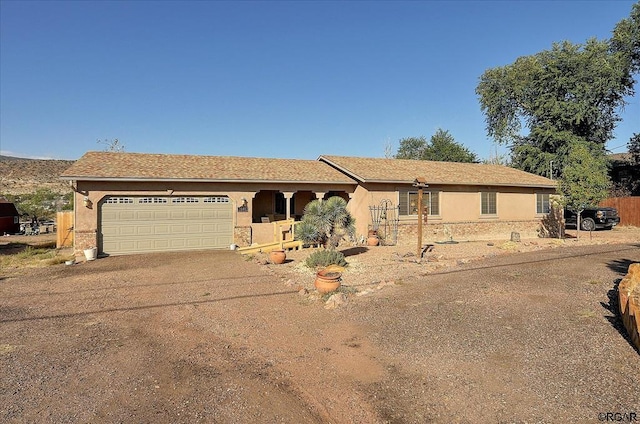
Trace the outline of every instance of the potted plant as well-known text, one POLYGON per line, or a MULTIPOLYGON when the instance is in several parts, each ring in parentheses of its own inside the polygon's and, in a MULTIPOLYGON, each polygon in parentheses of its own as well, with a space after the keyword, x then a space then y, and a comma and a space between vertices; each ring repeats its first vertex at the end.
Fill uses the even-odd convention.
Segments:
POLYGON ((326 293, 337 290, 341 283, 342 269, 346 262, 342 253, 335 250, 344 236, 355 237, 355 221, 347 209, 347 202, 340 197, 334 196, 325 201, 315 200, 309 203, 305 208, 303 218, 296 231, 297 238, 310 245, 320 245, 325 248, 315 252, 306 260, 309 267, 326 266, 316 273, 316 278, 314 285, 319 292, 326 293), (331 266, 338 265, 337 269, 331 266))
POLYGON ((334 270, 330 268, 326 268, 317 272, 316 276, 316 280, 314 281, 314 285, 318 291, 323 294, 328 293, 335 291, 340 287, 341 283, 341 277, 342 273, 338 271, 334 270))

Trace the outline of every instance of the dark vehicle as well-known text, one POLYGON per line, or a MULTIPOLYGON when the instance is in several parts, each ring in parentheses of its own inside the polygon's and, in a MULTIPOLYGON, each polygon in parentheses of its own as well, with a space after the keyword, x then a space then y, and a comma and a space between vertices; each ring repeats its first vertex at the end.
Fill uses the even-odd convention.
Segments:
MULTIPOLYGON (((611 229, 619 223, 620 219, 617 211, 615 208, 607 207, 599 207, 597 208, 587 208, 582 211, 581 216, 581 222, 580 229, 586 231, 592 231, 598 229, 611 229)), ((577 213, 569 208, 565 208, 564 212, 565 222, 565 226, 576 227, 577 223, 576 224, 577 213)))

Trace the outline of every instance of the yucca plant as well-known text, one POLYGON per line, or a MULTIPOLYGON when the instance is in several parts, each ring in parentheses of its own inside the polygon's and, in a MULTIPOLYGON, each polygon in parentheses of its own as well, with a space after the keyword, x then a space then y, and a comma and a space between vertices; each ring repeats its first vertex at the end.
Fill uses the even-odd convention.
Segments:
POLYGON ((355 234, 355 220, 347 209, 347 202, 341 197, 335 196, 323 201, 319 200, 315 200, 306 205, 301 222, 296 229, 296 238, 303 241, 305 244, 316 245, 321 245, 329 249, 335 249, 341 240, 346 236, 353 238, 355 234))

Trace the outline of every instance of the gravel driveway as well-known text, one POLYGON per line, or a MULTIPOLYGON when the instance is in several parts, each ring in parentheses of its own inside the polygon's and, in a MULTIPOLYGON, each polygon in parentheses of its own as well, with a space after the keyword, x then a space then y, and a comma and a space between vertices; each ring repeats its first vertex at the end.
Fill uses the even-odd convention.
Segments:
POLYGON ((352 296, 347 304, 335 310, 324 310, 322 303, 301 295, 287 276, 231 252, 195 252, 113 257, 77 265, 15 271, 0 276, 0 422, 243 423, 247 422, 324 423, 423 423, 600 422, 599 413, 637 414, 640 422, 640 356, 624 337, 614 313, 615 286, 630 262, 640 262, 639 243, 571 247, 491 257, 425 274, 417 274, 364 296, 352 296))

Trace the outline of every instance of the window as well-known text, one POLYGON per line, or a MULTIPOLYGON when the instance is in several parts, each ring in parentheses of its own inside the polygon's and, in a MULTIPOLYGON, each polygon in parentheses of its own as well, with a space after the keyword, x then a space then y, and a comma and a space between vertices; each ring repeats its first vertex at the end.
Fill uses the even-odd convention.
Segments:
POLYGON ((172 198, 172 203, 197 203, 199 202, 198 198, 188 197, 178 197, 176 198, 172 198))
POLYGON ((230 203, 230 199, 227 197, 207 197, 203 199, 204 204, 205 203, 230 203))
POLYGON ((167 199, 166 198, 162 198, 152 197, 150 198, 140 198, 139 201, 140 204, 150 204, 167 203, 167 199))
POLYGON ((132 198, 114 197, 110 197, 106 199, 104 203, 115 204, 130 204, 134 203, 132 198))
POLYGON ((497 215, 497 192, 481 192, 481 215, 497 215))
POLYGON ((539 214, 545 214, 550 212, 550 198, 548 193, 537 193, 536 196, 536 213, 539 214))
MULTIPOLYGON (((399 214, 407 216, 418 215, 418 192, 407 191, 407 192, 399 191, 399 201, 400 209, 399 214)), ((439 192, 424 191, 423 194, 423 204, 426 209, 428 215, 433 216, 439 215, 439 192)))

